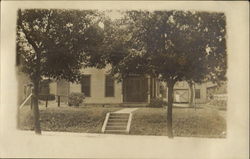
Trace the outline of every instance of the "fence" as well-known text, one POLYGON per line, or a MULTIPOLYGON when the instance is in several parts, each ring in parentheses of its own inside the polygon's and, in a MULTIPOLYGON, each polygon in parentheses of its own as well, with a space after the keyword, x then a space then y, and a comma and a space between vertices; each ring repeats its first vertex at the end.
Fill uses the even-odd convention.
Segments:
MULTIPOLYGON (((30 100, 31 100, 30 105, 32 110, 32 103, 33 105, 32 100, 33 96, 34 96, 32 92, 31 92, 29 96, 25 99, 19 107, 19 109, 22 109, 26 103, 30 100)), ((50 94, 40 94, 39 97, 44 96, 46 97, 42 99, 45 99, 45 105, 46 109, 48 107, 48 103, 50 96, 50 94)), ((61 103, 61 97, 67 97, 69 96, 61 95, 53 95, 58 98, 57 99, 56 102, 57 100, 57 106, 60 107, 61 103)))
POLYGON ((213 95, 213 99, 216 100, 225 100, 226 102, 227 98, 227 94, 215 94, 217 95, 213 95))

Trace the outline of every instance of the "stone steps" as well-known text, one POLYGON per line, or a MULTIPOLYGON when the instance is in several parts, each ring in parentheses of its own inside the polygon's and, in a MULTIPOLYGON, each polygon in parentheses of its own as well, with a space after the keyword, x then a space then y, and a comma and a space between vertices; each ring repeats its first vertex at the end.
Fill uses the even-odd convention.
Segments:
POLYGON ((107 113, 103 126, 102 131, 104 133, 129 133, 130 126, 132 118, 132 113, 107 113))

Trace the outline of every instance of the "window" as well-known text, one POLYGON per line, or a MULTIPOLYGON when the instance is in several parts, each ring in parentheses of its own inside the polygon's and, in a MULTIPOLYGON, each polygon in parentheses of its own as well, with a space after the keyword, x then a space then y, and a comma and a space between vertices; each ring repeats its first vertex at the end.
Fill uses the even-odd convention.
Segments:
POLYGON ((113 80, 112 76, 108 75, 106 75, 105 82, 105 97, 114 97, 114 78, 113 80))
POLYGON ((200 89, 195 89, 195 97, 196 99, 200 99, 201 94, 200 93, 200 89))
POLYGON ((82 78, 81 83, 81 92, 85 94, 84 95, 87 97, 90 97, 90 82, 91 84, 90 80, 91 78, 90 77, 92 76, 88 75, 84 75, 82 78))

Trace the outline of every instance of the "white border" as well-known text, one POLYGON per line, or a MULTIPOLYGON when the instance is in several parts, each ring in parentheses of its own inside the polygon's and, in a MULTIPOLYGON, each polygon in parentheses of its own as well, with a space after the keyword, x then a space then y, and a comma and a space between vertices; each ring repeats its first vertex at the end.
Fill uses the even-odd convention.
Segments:
POLYGON ((88 2, 70 1, 17 1, 3 1, 1 4, 1 99, 0 130, 1 136, 0 143, 0 157, 88 157, 103 158, 107 157, 124 158, 170 158, 200 158, 205 159, 220 158, 230 158, 235 159, 248 158, 249 154, 249 89, 249 14, 249 2, 215 2, 209 1, 205 2, 191 1, 181 1, 171 2, 156 1, 152 2, 146 1, 136 1, 138 2, 128 1, 111 2, 105 1, 88 2), (228 53, 228 94, 229 103, 228 108, 228 135, 227 139, 211 139, 189 138, 176 138, 170 141, 167 137, 127 136, 123 137, 119 136, 109 136, 97 135, 93 138, 89 138, 87 134, 81 137, 67 133, 57 136, 50 135, 36 136, 31 133, 21 133, 16 131, 16 91, 17 85, 15 67, 15 34, 16 12, 18 8, 57 8, 92 9, 142 9, 155 10, 153 9, 168 10, 174 9, 183 10, 196 10, 216 12, 224 12, 227 17, 227 29, 228 39, 227 43, 228 53))

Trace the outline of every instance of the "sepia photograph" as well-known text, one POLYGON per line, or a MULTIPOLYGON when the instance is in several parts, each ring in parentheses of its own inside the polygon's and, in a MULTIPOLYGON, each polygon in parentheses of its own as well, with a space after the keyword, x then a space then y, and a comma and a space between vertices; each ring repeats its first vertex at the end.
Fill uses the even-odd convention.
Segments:
MULTIPOLYGON (((241 116, 249 118, 247 102, 248 91, 241 88, 242 94, 232 87, 232 83, 245 82, 243 88, 248 89, 246 81, 249 70, 238 69, 245 72, 237 74, 231 74, 237 66, 230 54, 235 54, 231 45, 236 45, 241 41, 232 41, 233 37, 232 15, 228 12, 228 8, 232 7, 235 3, 223 2, 217 4, 205 2, 210 6, 226 4, 226 10, 197 8, 193 9, 180 9, 180 7, 154 7, 162 6, 160 2, 156 4, 147 2, 153 6, 148 8, 140 2, 135 3, 136 7, 130 7, 128 1, 122 8, 116 3, 94 2, 96 3, 81 2, 85 7, 69 7, 56 2, 33 3, 29 2, 23 4, 11 2, 5 2, 5 7, 16 6, 11 12, 12 21, 11 26, 2 25, 1 33, 10 26, 11 50, 11 75, 10 79, 15 81, 15 85, 7 85, 12 81, 6 81, 5 88, 13 90, 8 93, 8 102, 12 101, 11 110, 2 109, 1 128, 4 135, 7 131, 6 126, 16 130, 14 137, 24 146, 20 157, 51 157, 146 158, 193 158, 197 155, 204 158, 228 158, 226 153, 232 146, 232 138, 245 146, 240 154, 232 152, 231 157, 248 158, 249 156, 246 138, 249 133, 249 121, 244 117, 245 126, 234 123, 233 126, 242 126, 235 130, 231 123, 241 117, 233 114, 237 106, 240 112, 246 112, 241 116), (13 120, 11 120, 13 127, 7 125, 8 112, 12 112, 13 120), (242 104, 236 102, 230 92, 240 95, 242 104), (184 149, 190 146, 191 151, 185 149, 186 157, 178 151, 178 147, 184 149), (238 138, 232 137, 233 132, 239 130, 243 135, 238 138), (216 150, 218 144, 226 145, 224 149, 216 150), (145 143, 141 150, 135 145, 145 143), (207 142, 206 146, 201 146, 202 142, 207 142), (86 148, 81 153, 81 145, 86 148), (39 148, 32 146, 40 143, 39 148), (44 151, 50 146, 55 148, 44 151), (247 77, 242 81, 242 74, 247 77), (70 151, 60 153, 63 149, 70 151), (165 143, 165 148, 170 150, 163 151, 165 143), (55 8, 53 4, 60 4, 55 8), (197 152, 196 147, 202 151, 197 152), (100 152, 105 149, 107 153, 100 152), (134 151, 129 152, 134 146, 134 151), (105 7, 107 3, 111 5, 105 7)), ((239 54, 248 57, 245 53, 250 38, 243 35, 245 39, 243 51, 235 56, 243 59, 243 67, 248 66, 248 58, 239 57, 239 54)), ((0 150, 4 158, 11 151, 0 142, 0 150)), ((240 2, 233 13, 238 12, 240 7, 244 8, 241 14, 246 15, 246 3, 240 2)), ((249 26, 249 20, 241 26, 246 31, 249 26)), ((7 52, 1 51, 1 57, 7 56, 7 52)), ((1 69, 7 71, 7 66, 1 64, 1 69)), ((14 150, 18 152, 9 156, 17 157, 19 150, 14 150)), ((1 72, 1 79, 6 77, 1 72)), ((7 23, 11 20, 1 19, 7 23)), ((6 37, 1 35, 1 41, 6 37)), ((247 15, 240 20, 247 19, 247 15)), ((5 15, 9 12, 5 9, 5 15)), ((1 88, 1 99, 3 93, 1 88)))
POLYGON ((118 10, 103 11, 89 10, 19 9, 17 19, 17 57, 18 77, 20 92, 18 119, 18 128, 25 130, 34 130, 37 134, 41 134, 41 130, 50 131, 84 132, 103 133, 123 133, 143 135, 165 135, 171 138, 175 136, 220 137, 226 137, 226 124, 227 90, 226 80, 227 62, 226 39, 226 18, 224 13, 179 11, 159 11, 129 10, 122 12, 118 10))

